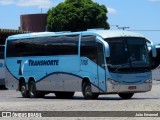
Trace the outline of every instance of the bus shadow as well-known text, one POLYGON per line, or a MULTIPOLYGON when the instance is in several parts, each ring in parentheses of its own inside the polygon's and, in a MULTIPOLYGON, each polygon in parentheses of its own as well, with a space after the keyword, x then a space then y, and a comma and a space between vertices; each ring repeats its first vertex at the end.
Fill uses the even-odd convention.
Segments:
POLYGON ((45 96, 44 99, 55 99, 59 100, 57 99, 64 100, 84 100, 84 98, 80 96, 76 96, 72 98, 58 98, 55 96, 45 96))
POLYGON ((160 98, 138 98, 124 99, 116 97, 102 97, 104 98, 99 98, 96 100, 123 100, 121 101, 128 100, 143 100, 147 99, 147 100, 160 99, 160 98))
POLYGON ((75 100, 79 101, 77 100, 93 101, 105 101, 109 100, 110 102, 110 100, 115 101, 129 101, 127 100, 131 101, 135 101, 148 100, 155 100, 160 99, 160 98, 156 97, 158 98, 135 98, 127 99, 123 99, 119 97, 100 97, 96 99, 89 100, 85 100, 84 97, 80 96, 76 96, 72 98, 58 98, 55 96, 46 96, 43 98, 29 98, 17 97, 15 98, 27 99, 31 99, 35 100, 36 99, 43 100, 47 99, 45 100, 70 100, 77 101, 75 100))
MULTIPOLYGON (((160 99, 160 98, 156 97, 158 98, 145 98, 147 97, 141 98, 135 98, 127 99, 123 99, 119 97, 100 97, 96 99, 92 99, 95 100, 114 100, 112 101, 117 100, 115 101, 119 100, 117 101, 121 100, 119 101, 123 100, 121 101, 128 100, 155 100, 153 99, 157 100, 155 99, 160 99)), ((45 96, 44 99, 55 99, 59 100, 57 99, 64 100, 86 100, 82 97, 84 96, 76 96, 72 98, 58 98, 55 96, 45 96)))

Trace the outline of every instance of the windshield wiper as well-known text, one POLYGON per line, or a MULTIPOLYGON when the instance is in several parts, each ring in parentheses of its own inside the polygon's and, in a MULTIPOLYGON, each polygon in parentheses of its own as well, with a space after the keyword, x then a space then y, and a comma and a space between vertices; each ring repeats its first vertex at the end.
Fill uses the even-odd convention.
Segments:
POLYGON ((113 71, 115 72, 121 68, 129 66, 130 68, 130 64, 128 63, 124 64, 119 65, 119 67, 113 71))

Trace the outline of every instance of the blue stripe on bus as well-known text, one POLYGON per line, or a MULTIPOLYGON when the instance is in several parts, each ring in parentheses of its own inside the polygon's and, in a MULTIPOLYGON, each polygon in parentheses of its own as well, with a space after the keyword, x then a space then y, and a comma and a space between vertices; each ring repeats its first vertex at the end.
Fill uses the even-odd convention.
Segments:
POLYGON ((52 73, 51 73, 43 77, 39 80, 35 81, 38 82, 40 82, 41 81, 47 77, 51 75, 58 74, 65 74, 75 76, 82 79, 84 78, 80 76, 75 74, 64 72, 54 72, 52 73))
POLYGON ((98 89, 103 92, 106 92, 100 88, 96 85, 92 83, 91 84, 98 89))
MULTIPOLYGON (((47 77, 54 74, 65 74, 70 75, 83 79, 83 77, 81 77, 81 76, 70 73, 64 72, 54 72, 52 73, 51 73, 45 76, 39 80, 35 81, 36 83, 41 81, 47 77)), ((8 67, 6 67, 9 73, 18 81, 20 80, 9 71, 8 67)), ((100 88, 96 85, 92 83, 91 84, 98 89, 103 92, 106 92, 100 88)))

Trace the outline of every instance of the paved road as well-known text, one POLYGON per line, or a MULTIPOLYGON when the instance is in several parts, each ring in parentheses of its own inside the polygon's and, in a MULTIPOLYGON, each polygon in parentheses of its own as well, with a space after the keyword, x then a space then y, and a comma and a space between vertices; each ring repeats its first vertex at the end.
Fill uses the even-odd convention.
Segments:
MULTIPOLYGON (((0 90, 0 111, 160 111, 160 82, 155 82, 154 81, 153 86, 151 91, 146 93, 138 93, 134 95, 132 99, 127 100, 123 100, 117 95, 103 95, 99 96, 98 100, 84 100, 82 94, 78 92, 75 95, 73 99, 58 99, 52 94, 45 96, 45 98, 30 99, 28 98, 22 98, 20 92, 18 92, 11 90, 0 90)), ((130 118, 134 120, 136 118, 130 118)), ((98 118, 101 119, 106 119, 104 118, 98 118)), ((81 118, 77 118, 78 120, 81 118)), ((86 119, 90 119, 92 118, 88 118, 86 119)), ((115 118, 113 119, 117 119, 119 118, 115 118)))

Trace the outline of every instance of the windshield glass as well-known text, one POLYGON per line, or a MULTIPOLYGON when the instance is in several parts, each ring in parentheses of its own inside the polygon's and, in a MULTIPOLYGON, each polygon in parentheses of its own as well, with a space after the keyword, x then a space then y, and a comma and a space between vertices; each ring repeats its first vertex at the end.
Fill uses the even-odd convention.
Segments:
POLYGON ((148 50, 147 46, 146 41, 144 38, 128 37, 124 37, 126 38, 108 38, 104 40, 108 42, 110 49, 110 57, 108 61, 107 59, 107 65, 110 71, 113 72, 137 72, 142 71, 142 72, 151 70, 150 69, 150 64, 148 50))

